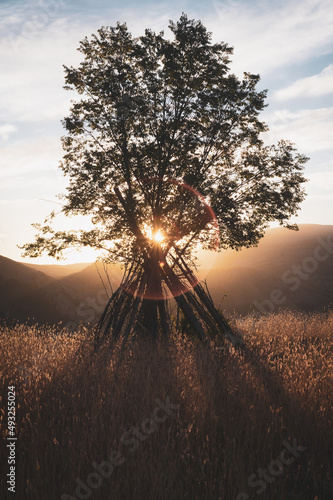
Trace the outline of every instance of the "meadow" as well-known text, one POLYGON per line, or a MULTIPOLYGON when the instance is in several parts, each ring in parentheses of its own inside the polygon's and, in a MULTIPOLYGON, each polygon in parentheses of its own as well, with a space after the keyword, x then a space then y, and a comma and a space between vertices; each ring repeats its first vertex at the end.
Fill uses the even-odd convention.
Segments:
POLYGON ((242 351, 226 346, 208 346, 190 340, 182 334, 175 334, 169 343, 142 341, 129 344, 122 352, 118 345, 105 345, 95 354, 90 332, 82 326, 73 333, 37 326, 0 327, 1 359, 1 498, 16 498, 20 500, 90 499, 103 500, 246 500, 250 499, 287 500, 331 500, 333 496, 333 423, 332 394, 333 364, 333 312, 308 315, 288 311, 275 314, 234 318, 235 324, 244 336, 245 346, 242 351), (6 442, 8 435, 8 386, 15 386, 16 417, 15 494, 8 492, 6 483, 9 466, 6 442))

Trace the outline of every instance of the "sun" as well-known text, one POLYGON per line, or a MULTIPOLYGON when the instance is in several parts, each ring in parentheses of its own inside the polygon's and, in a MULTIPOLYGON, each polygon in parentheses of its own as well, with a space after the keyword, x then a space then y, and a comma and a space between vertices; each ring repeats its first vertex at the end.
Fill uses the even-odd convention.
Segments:
POLYGON ((165 238, 164 234, 160 231, 162 230, 158 230, 154 235, 153 233, 153 240, 157 243, 161 243, 165 238))
POLYGON ((151 241, 159 244, 163 242, 165 240, 166 236, 161 229, 155 230, 155 232, 154 233, 152 227, 145 223, 144 223, 142 227, 142 231, 144 235, 145 236, 151 241))

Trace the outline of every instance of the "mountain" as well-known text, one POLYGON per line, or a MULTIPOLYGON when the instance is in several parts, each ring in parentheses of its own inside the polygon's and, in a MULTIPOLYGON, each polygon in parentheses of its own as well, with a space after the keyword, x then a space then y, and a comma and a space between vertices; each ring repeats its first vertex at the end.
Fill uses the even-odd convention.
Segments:
POLYGON ((0 256, 0 319, 13 320, 53 324, 61 322, 68 325, 71 321, 76 323, 80 321, 80 316, 77 311, 78 306, 86 299, 84 292, 78 287, 72 287, 35 269, 31 268, 31 266, 16 262, 10 259, 0 256))
POLYGON ((82 263, 62 265, 43 265, 37 264, 23 263, 28 267, 35 270, 40 271, 49 276, 60 279, 82 270, 92 263, 82 263))
MULTIPOLYGON (((244 314, 251 312, 273 312, 280 308, 285 308, 308 311, 322 310, 333 305, 333 226, 315 225, 301 225, 298 232, 279 228, 269 229, 257 247, 245 249, 237 252, 231 250, 223 251, 219 254, 203 253, 200 258, 202 265, 199 271, 199 277, 206 280, 210 292, 216 304, 221 306, 223 311, 244 314)), ((0 256, 0 318, 16 319, 22 321, 30 320, 50 324, 61 322, 74 329, 78 323, 93 323, 98 320, 112 291, 119 285, 123 273, 119 265, 87 264, 73 267, 60 266, 67 269, 52 269, 59 266, 39 266, 20 263, 0 256)))
POLYGON ((235 310, 239 313, 274 311, 280 308, 298 309, 308 311, 320 310, 333 305, 333 226, 315 225, 301 225, 299 231, 290 231, 284 228, 269 229, 257 247, 248 248, 237 252, 229 250, 221 253, 214 262, 214 268, 210 270, 201 270, 201 276, 205 275, 211 294, 217 304, 222 300, 222 309, 229 311, 235 310), (222 298, 225 292, 227 297, 222 298))
POLYGON ((123 273, 119 265, 106 265, 99 262, 90 265, 81 271, 61 279, 59 283, 66 288, 80 290, 82 299, 76 308, 76 319, 84 323, 95 323, 103 311, 108 299, 120 284, 123 273))
POLYGON ((72 274, 61 279, 60 281, 63 285, 81 289, 86 294, 96 294, 102 289, 106 289, 107 294, 110 295, 115 288, 119 286, 123 273, 120 266, 110 264, 106 265, 101 262, 95 262, 97 263, 90 264, 80 271, 72 274))
POLYGON ((19 263, 5 257, 0 256, 0 319, 9 321, 16 320, 21 322, 57 324, 61 323, 69 328, 74 328, 80 323, 89 323, 96 322, 103 311, 108 298, 111 294, 111 287, 116 288, 121 280, 122 272, 119 266, 105 266, 101 263, 93 264, 58 266, 63 269, 56 270, 57 266, 43 266, 19 263), (68 267, 73 271, 81 269, 68 275, 68 267))

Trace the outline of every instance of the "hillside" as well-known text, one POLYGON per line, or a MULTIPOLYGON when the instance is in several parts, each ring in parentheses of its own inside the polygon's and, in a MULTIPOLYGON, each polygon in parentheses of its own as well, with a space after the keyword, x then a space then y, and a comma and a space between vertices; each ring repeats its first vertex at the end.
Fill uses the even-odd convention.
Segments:
POLYGON ((60 280, 63 285, 81 289, 86 294, 95 294, 105 287, 107 291, 108 295, 118 286, 119 286, 123 273, 120 266, 108 264, 107 266, 100 262, 96 263, 90 264, 83 269, 65 277, 60 280))
POLYGON ((79 287, 75 288, 64 284, 40 271, 38 271, 25 264, 19 263, 7 258, 0 256, 0 318, 3 319, 36 322, 43 323, 56 324, 61 321, 65 324, 78 318, 76 310, 78 305, 85 298, 82 293, 79 287))
POLYGON ((82 270, 92 263, 83 263, 71 264, 61 265, 57 264, 53 265, 47 265, 35 264, 27 263, 26 266, 37 271, 41 271, 48 276, 55 278, 60 279, 82 270))
POLYGON ((214 269, 200 272, 206 277, 209 288, 216 303, 220 303, 225 293, 227 296, 223 299, 222 307, 229 311, 234 310, 245 314, 251 311, 276 311, 279 307, 309 311, 324 309, 333 304, 333 226, 309 225, 301 225, 299 231, 290 231, 283 228, 269 229, 257 247, 245 249, 238 252, 229 250, 221 253, 215 260, 214 269))

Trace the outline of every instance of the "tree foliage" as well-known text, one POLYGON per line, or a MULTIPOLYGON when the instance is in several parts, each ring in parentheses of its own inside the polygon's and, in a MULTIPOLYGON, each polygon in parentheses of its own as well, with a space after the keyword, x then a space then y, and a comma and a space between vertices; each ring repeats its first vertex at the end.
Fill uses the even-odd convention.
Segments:
POLYGON ((307 158, 297 152, 291 143, 282 140, 275 146, 264 146, 261 135, 268 129, 258 116, 265 106, 266 91, 256 91, 260 76, 244 72, 243 80, 238 78, 229 69, 232 48, 225 43, 212 43, 211 35, 200 21, 189 20, 184 13, 177 23, 170 22, 172 40, 146 29, 144 36, 133 38, 124 23, 113 27, 103 27, 89 39, 84 37, 79 47, 83 60, 78 68, 65 67, 65 88, 76 93, 77 98, 72 104, 69 115, 62 121, 67 134, 62 138, 64 157, 60 166, 69 181, 62 211, 67 215, 80 214, 91 216, 95 229, 87 231, 54 231, 51 225, 37 226, 41 230, 35 242, 25 245, 25 255, 36 256, 44 252, 57 257, 69 246, 82 245, 101 249, 105 259, 128 264, 152 247, 151 235, 162 229, 164 235, 165 255, 174 250, 189 258, 198 244, 211 249, 217 239, 212 235, 218 232, 220 248, 238 248, 256 244, 272 220, 288 227, 288 220, 295 215, 304 196, 303 168, 307 158), (209 216, 208 204, 217 218, 209 216))

